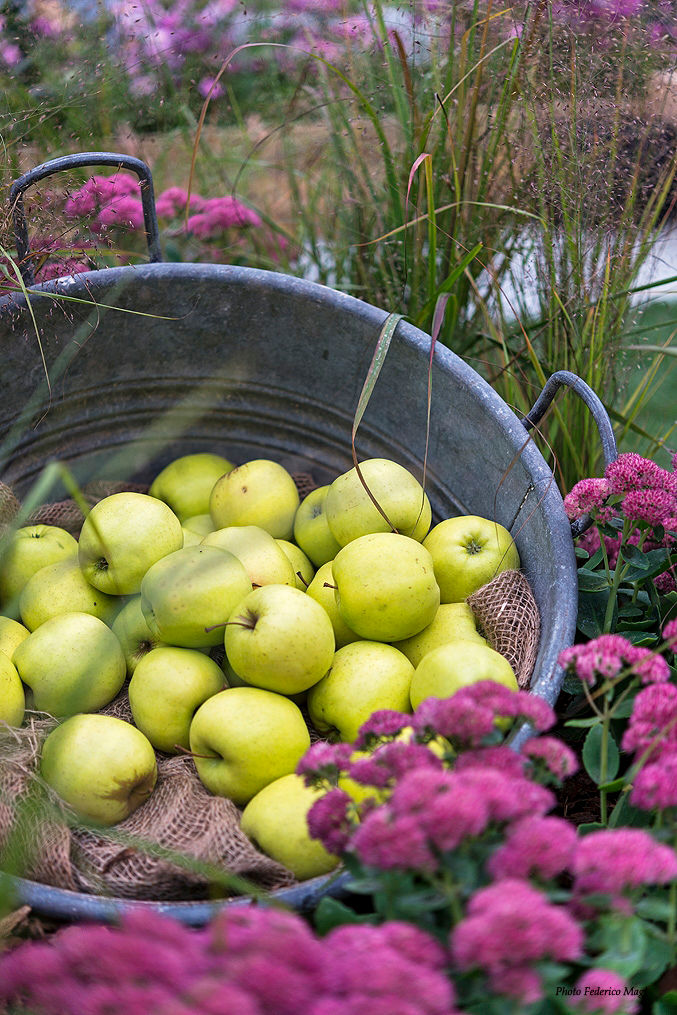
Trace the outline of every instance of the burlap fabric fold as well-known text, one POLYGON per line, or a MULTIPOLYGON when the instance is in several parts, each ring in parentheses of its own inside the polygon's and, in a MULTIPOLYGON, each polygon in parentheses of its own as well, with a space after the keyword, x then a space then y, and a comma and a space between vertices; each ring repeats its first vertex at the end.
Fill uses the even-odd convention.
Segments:
POLYGON ((515 673, 520 688, 529 688, 538 649, 540 634, 540 616, 537 603, 526 577, 518 570, 508 570, 499 574, 490 582, 468 597, 467 601, 475 616, 479 628, 491 646, 509 661, 515 673))

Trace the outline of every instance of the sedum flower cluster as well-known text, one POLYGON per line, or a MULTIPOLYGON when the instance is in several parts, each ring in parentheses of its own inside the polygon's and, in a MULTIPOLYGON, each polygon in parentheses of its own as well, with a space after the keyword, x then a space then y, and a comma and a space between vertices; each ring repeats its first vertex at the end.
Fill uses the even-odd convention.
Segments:
MULTIPOLYGON (((605 921, 633 920, 636 903, 649 887, 666 885, 677 879, 677 854, 646 830, 636 828, 600 829, 581 836, 570 822, 551 813, 557 800, 550 786, 576 772, 577 759, 569 747, 553 735, 528 739, 519 753, 496 742, 507 718, 526 718, 539 733, 553 727, 556 716, 546 703, 534 696, 487 682, 464 688, 447 700, 427 699, 411 717, 388 711, 376 713, 362 728, 356 745, 314 744, 298 766, 308 783, 329 789, 309 811, 309 831, 333 852, 341 852, 359 890, 362 880, 392 913, 416 910, 412 899, 419 899, 418 920, 443 940, 461 1008, 479 992, 527 1005, 557 994, 551 971, 556 967, 558 982, 571 984, 569 1003, 591 1012, 591 984, 603 985, 617 974, 595 964, 595 939, 605 921), (575 993, 577 978, 590 990, 575 993), (430 894, 438 903, 430 916, 430 894)), ((603 994, 606 1011, 635 1011, 637 998, 621 989, 620 995, 603 994)), ((649 685, 643 693, 673 689, 662 682, 649 685)))
POLYGON ((447 958, 441 945, 417 927, 404 923, 339 927, 320 940, 299 915, 267 908, 248 907, 224 911, 205 928, 193 931, 175 921, 141 909, 129 913, 118 926, 80 925, 61 930, 49 943, 29 942, 0 957, 0 1009, 12 1004, 11 1012, 35 1015, 206 1015, 354 1015, 368 1011, 381 1015, 454 1015, 454 991, 445 969, 447 958))

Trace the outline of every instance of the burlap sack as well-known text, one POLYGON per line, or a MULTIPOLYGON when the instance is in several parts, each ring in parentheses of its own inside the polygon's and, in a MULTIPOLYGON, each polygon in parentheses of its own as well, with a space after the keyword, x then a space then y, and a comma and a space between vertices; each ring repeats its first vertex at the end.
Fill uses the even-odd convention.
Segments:
POLYGON ((537 604, 527 580, 521 572, 507 569, 468 598, 467 602, 474 614, 480 630, 491 646, 509 661, 515 673, 520 688, 527 688, 530 683, 537 654, 540 634, 540 616, 537 604))
MULTIPOLYGON (((259 889, 270 890, 294 883, 290 871, 259 852, 241 830, 239 810, 230 800, 212 795, 204 788, 189 757, 169 757, 158 754, 158 781, 152 796, 130 816, 109 832, 89 830, 76 823, 66 807, 59 802, 39 778, 39 758, 42 742, 57 722, 38 713, 29 713, 23 729, 17 730, 0 723, 0 850, 7 848, 20 860, 25 877, 57 887, 130 899, 181 900, 208 897, 210 880, 206 873, 173 862, 165 856, 168 851, 244 878, 259 889)), ((122 718, 126 707, 119 701, 105 710, 122 718)))

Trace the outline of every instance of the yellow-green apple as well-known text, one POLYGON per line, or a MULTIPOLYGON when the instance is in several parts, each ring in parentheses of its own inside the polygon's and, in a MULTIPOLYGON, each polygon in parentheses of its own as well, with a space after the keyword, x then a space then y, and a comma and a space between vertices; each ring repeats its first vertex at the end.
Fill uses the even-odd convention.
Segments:
POLYGON ((153 747, 143 733, 130 723, 110 716, 95 714, 77 714, 60 724, 45 739, 41 752, 40 771, 43 779, 80 818, 102 826, 110 826, 122 821, 148 799, 156 783, 157 765, 153 747))
POLYGON ((145 734, 156 749, 168 753, 176 753, 182 748, 189 750, 189 729, 195 712, 210 697, 225 689, 224 673, 214 660, 201 652, 191 649, 167 646, 157 648, 143 657, 136 667, 128 688, 129 701, 135 725, 145 734))
POLYGON ((494 521, 480 516, 459 516, 446 519, 432 528, 423 543, 433 558, 435 574, 440 590, 442 603, 461 602, 502 571, 520 568, 520 559, 512 537, 506 528, 494 521))
POLYGON ((106 497, 93 506, 83 525, 79 541, 79 561, 86 578, 94 587, 109 594, 122 595, 138 593, 145 573, 159 559, 181 548, 183 544, 183 533, 180 521, 168 505, 154 497, 134 492, 121 492, 106 497))
POLYGON ((25 696, 23 686, 16 667, 4 652, 0 652, 0 721, 16 727, 20 726, 23 721, 25 708, 25 696))
POLYGON ((298 706, 282 695, 252 687, 236 687, 227 689, 207 699, 196 712, 190 727, 190 747, 200 779, 212 793, 230 798, 238 805, 244 805, 267 784, 284 775, 293 773, 300 759, 311 744, 308 729, 298 706))
POLYGON ((270 783, 256 794, 245 807, 241 819, 242 830, 261 851, 280 863, 293 873, 297 880, 302 881, 328 873, 337 866, 339 859, 327 851, 319 840, 311 838, 308 829, 307 814, 313 804, 324 795, 324 790, 306 786, 302 777, 293 773, 281 777, 270 783))
POLYGON ((15 650, 21 642, 27 638, 30 632, 24 625, 8 617, 0 616, 0 652, 2 652, 11 660, 15 650))
POLYGON ((277 539, 275 541, 285 554, 292 565, 296 581, 296 587, 302 591, 306 591, 315 574, 315 570, 310 560, 300 547, 294 543, 287 540, 277 539))
POLYGON ((322 607, 304 592, 287 585, 266 585, 254 590, 239 603, 228 619, 224 641, 227 658, 234 671, 251 685, 290 696, 304 691, 320 680, 331 664, 335 649, 334 634, 330 619, 322 607))
POLYGON ((19 595, 29 579, 37 571, 48 564, 50 564, 78 554, 78 543, 70 533, 58 526, 37 524, 19 528, 0 543, 0 603, 4 614, 14 619, 19 619, 19 595))
POLYGON ((222 528, 234 525, 255 525, 264 528, 275 538, 291 539, 294 519, 300 500, 296 485, 290 473, 276 462, 265 459, 255 459, 237 467, 217 481, 211 494, 209 510, 216 528, 222 528))
POLYGON ((412 708, 416 709, 421 702, 430 697, 447 699, 461 688, 485 680, 493 680, 513 690, 518 690, 518 684, 511 666, 507 659, 486 645, 460 639, 434 649, 423 658, 416 668, 412 678, 410 695, 412 708))
POLYGON ((317 568, 332 560, 341 547, 331 532, 324 509, 329 485, 325 485, 312 490, 301 502, 294 517, 293 537, 296 543, 304 552, 317 568))
POLYGON ((440 603, 440 591, 435 578, 431 554, 417 540, 401 534, 380 532, 360 536, 343 547, 332 563, 332 569, 336 588, 335 593, 340 614, 349 627, 366 639, 387 642, 402 640, 416 634, 432 622, 440 603))
POLYGON ((410 687, 415 669, 404 654, 392 646, 381 642, 362 640, 346 645, 335 653, 331 667, 322 679, 309 690, 307 706, 312 724, 322 733, 329 733, 351 743, 356 739, 360 727, 376 710, 389 709, 401 712, 410 712, 410 687))
POLYGON ((441 645, 461 639, 487 644, 486 639, 478 632, 475 617, 470 607, 464 602, 441 604, 431 623, 419 633, 407 639, 394 643, 396 648, 403 652, 415 667, 428 652, 441 645))
POLYGON ((361 536, 371 533, 396 531, 421 542, 431 525, 431 509, 429 501, 421 485, 409 471, 397 463, 387 459, 373 458, 360 463, 359 470, 354 468, 338 477, 330 485, 324 505, 324 509, 329 527, 336 541, 342 546, 361 536), (377 508, 369 494, 371 494, 384 514, 377 508))
POLYGON ((347 644, 358 640, 362 638, 347 625, 340 614, 336 600, 332 564, 331 560, 319 567, 306 592, 322 606, 328 614, 334 630, 336 649, 340 648, 347 644))
POLYGON ((183 537, 183 547, 201 544, 203 536, 198 534, 182 525, 183 537))
POLYGON ((169 644, 189 648, 202 648, 222 643, 224 635, 223 626, 236 606, 252 589, 251 582, 243 565, 234 555, 217 547, 200 544, 182 548, 157 561, 144 576, 141 587, 141 607, 148 626, 154 637, 169 644))
POLYGON ((275 539, 267 530, 255 525, 234 525, 218 529, 204 537, 202 541, 202 545, 218 547, 235 555, 241 562, 246 570, 252 585, 280 584, 297 585, 292 564, 282 548, 278 546, 275 539))
POLYGON ((209 501, 212 490, 218 479, 232 470, 235 466, 222 456, 206 452, 201 452, 180 457, 169 463, 154 479, 149 490, 149 495, 157 498, 167 503, 182 523, 189 518, 209 511, 209 501))
POLYGON ((130 597, 111 624, 111 629, 118 639, 122 648, 125 658, 128 676, 132 676, 139 662, 151 651, 167 644, 155 636, 147 624, 141 605, 141 594, 130 597))
POLYGON ((79 712, 94 712, 108 704, 121 690, 126 674, 125 658, 117 637, 100 619, 86 613, 75 612, 61 614, 46 621, 26 638, 15 650, 13 660, 21 679, 32 690, 35 709, 47 712, 58 717, 69 716, 79 712))
POLYGON ((106 594, 93 587, 84 576, 77 557, 73 556, 41 568, 28 581, 20 594, 19 607, 22 621, 29 630, 33 631, 48 619, 62 613, 78 612, 92 614, 109 625, 124 601, 119 597, 106 594))
POLYGON ((198 535, 201 539, 209 533, 214 531, 214 525, 210 513, 204 513, 192 516, 182 521, 182 526, 184 530, 188 530, 198 535))

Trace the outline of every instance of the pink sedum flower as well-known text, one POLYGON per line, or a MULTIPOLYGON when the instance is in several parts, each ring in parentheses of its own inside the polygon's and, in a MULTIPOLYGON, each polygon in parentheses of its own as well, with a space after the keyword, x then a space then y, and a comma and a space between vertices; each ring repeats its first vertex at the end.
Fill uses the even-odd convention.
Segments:
POLYGON ((533 762, 542 763, 558 781, 562 781, 575 773, 579 767, 576 755, 568 746, 556 737, 548 736, 543 736, 536 738, 531 738, 524 742, 521 749, 521 755, 533 762))
POLYGON ((505 841, 490 858, 487 867, 489 873, 495 879, 514 877, 528 878, 534 876, 545 880, 556 877, 568 868, 573 858, 577 836, 574 827, 566 820, 555 817, 535 817, 527 816, 509 828, 505 841))
POLYGON ((124 196, 102 207, 94 224, 98 228, 114 226, 125 226, 137 230, 144 229, 144 217, 141 201, 131 196, 124 196))
POLYGON ((535 970, 532 977, 524 977, 535 962, 548 958, 557 961, 573 961, 579 958, 583 949, 583 930, 565 909, 551 904, 543 894, 521 879, 506 878, 476 892, 470 900, 465 918, 458 923, 451 933, 450 945, 453 961, 460 970, 482 969, 498 989, 505 992, 506 974, 513 976, 512 987, 517 997, 525 994, 531 1002, 543 996, 540 983, 536 991, 535 970))
POLYGON ((398 711, 387 709, 382 709, 374 712, 370 717, 360 728, 355 743, 355 748, 360 749, 370 746, 375 741, 385 738, 397 736, 410 722, 410 716, 398 711))
POLYGON ((659 843, 647 832, 641 829, 623 828, 595 831, 585 836, 578 842, 573 860, 574 892, 579 898, 589 893, 601 893, 613 896, 622 896, 624 892, 645 885, 665 883, 677 878, 677 857, 671 848, 659 843))
POLYGON ((632 753, 642 753, 652 746, 651 760, 655 760, 666 751, 677 750, 677 687, 670 683, 652 685, 641 690, 634 700, 632 713, 622 739, 622 749, 632 753))
POLYGON ((672 750, 663 751, 658 761, 652 761, 643 765, 634 779, 630 799, 632 805, 644 810, 664 810, 668 808, 677 807, 677 747, 673 746, 672 750))
POLYGON ((598 679, 614 679, 624 675, 629 669, 636 673, 644 684, 664 682, 668 680, 670 675, 668 665, 661 656, 633 644, 620 635, 606 634, 598 637, 586 643, 572 646, 562 651, 558 658, 558 662, 564 669, 576 674, 581 681, 592 687, 597 683, 598 679))
POLYGON ((381 870, 435 871, 436 859, 430 850, 425 831, 417 817, 405 814, 396 816, 389 807, 381 806, 369 812, 352 835, 351 848, 364 865, 381 870))
POLYGON ((564 498, 564 506, 568 518, 573 521, 584 515, 600 509, 610 495, 610 484, 607 478, 587 478, 579 481, 564 498))
POLYGON ((569 1004, 583 1012, 610 1015, 633 1015, 639 1008, 638 998, 626 993, 627 982, 617 973, 610 970, 595 968, 587 971, 580 976, 575 985, 579 993, 568 1000, 569 1004))
POLYGON ((311 838, 319 839, 329 852, 336 855, 343 853, 348 843, 352 828, 349 816, 349 811, 351 804, 351 799, 342 789, 334 788, 314 802, 308 813, 307 819, 309 831, 311 838))

